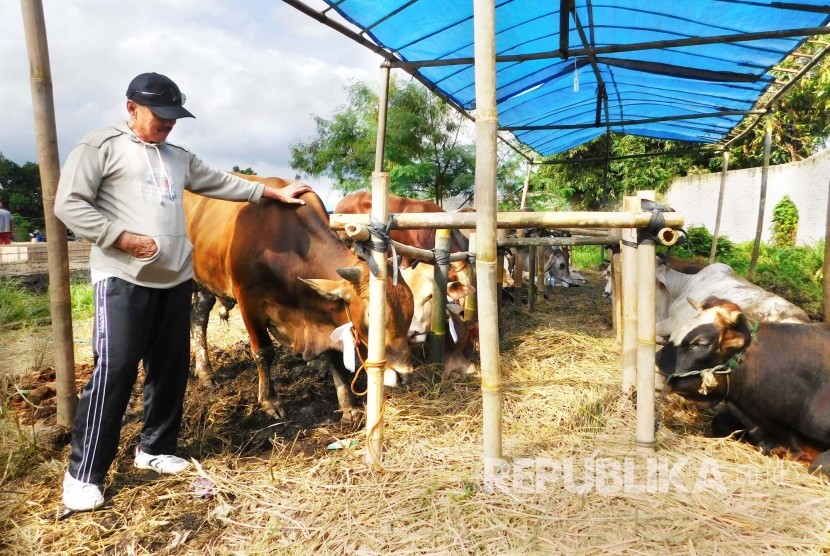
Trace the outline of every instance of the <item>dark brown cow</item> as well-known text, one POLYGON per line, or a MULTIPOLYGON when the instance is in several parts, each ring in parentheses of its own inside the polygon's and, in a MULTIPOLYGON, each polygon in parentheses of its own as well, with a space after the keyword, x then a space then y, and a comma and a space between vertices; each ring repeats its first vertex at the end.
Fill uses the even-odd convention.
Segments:
MULTIPOLYGON (((407 245, 423 249, 432 250, 435 245, 435 229, 394 229, 390 231, 391 239, 407 245)), ((443 208, 431 201, 389 195, 388 208, 389 213, 424 213, 445 212, 443 208)), ((334 209, 334 213, 353 214, 370 214, 372 205, 371 193, 363 191, 351 194, 343 198, 334 209)), ((467 247, 462 235, 454 231, 451 237, 450 252, 466 251, 467 247)), ((402 257, 401 267, 406 268, 412 264, 413 260, 407 257, 402 257)))
MULTIPOLYGON (((329 227, 328 216, 319 197, 313 193, 303 194, 304 206, 295 207, 263 199, 259 204, 236 203, 202 197, 186 193, 184 200, 190 238, 194 246, 193 261, 195 280, 201 291, 194 307, 193 337, 196 351, 195 370, 201 380, 211 380, 205 339, 208 314, 217 296, 227 308, 238 302, 250 339, 259 377, 258 400, 267 413, 283 418, 285 414, 272 386, 270 372, 275 353, 270 334, 284 347, 308 360, 343 349, 343 345, 330 337, 334 329, 351 321, 363 340, 367 339, 369 268, 341 243, 329 227)), ((387 326, 386 357, 389 365, 405 378, 412 371, 406 335, 413 315, 413 301, 410 289, 401 281, 397 286, 387 284, 387 326)), ((334 368, 332 372, 345 421, 352 418, 353 408, 349 386, 334 368)), ((278 189, 288 184, 284 179, 240 176, 278 189)))
POLYGON ((741 308, 734 303, 710 296, 700 305, 690 299, 698 311, 697 316, 687 320, 673 332, 667 344, 657 354, 656 362, 661 374, 666 376, 670 390, 694 401, 712 405, 724 400, 727 408, 713 423, 713 429, 734 422, 733 429, 743 429, 745 437, 768 452, 784 450, 830 474, 830 340, 830 333, 825 327, 806 324, 761 322, 754 331, 741 308))

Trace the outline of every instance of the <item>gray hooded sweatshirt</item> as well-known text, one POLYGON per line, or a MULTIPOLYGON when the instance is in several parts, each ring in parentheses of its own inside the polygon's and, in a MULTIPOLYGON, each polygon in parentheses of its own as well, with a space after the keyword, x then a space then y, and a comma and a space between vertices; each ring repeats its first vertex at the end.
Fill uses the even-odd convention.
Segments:
POLYGON ((264 186, 211 168, 188 150, 168 142, 156 144, 143 143, 125 122, 91 133, 71 152, 61 172, 55 203, 55 213, 78 237, 92 242, 90 265, 93 272, 99 275, 117 277, 138 285, 159 288, 172 287, 192 278, 192 245, 187 237, 183 205, 183 193, 185 189, 205 196, 234 201, 260 202, 264 186), (158 252, 152 258, 138 259, 113 245, 123 231, 154 237, 158 252))

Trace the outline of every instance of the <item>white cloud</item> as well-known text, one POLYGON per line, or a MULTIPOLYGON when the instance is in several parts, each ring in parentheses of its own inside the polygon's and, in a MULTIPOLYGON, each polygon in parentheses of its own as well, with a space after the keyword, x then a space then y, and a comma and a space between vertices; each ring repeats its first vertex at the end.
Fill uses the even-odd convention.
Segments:
MULTIPOLYGON (((251 166, 260 174, 294 177, 289 165, 291 144, 314 136, 313 114, 328 117, 346 101, 344 86, 356 80, 377 82, 381 57, 284 4, 270 0, 180 0, 176 2, 114 2, 106 0, 44 0, 54 93, 59 149, 62 161, 83 135, 125 116, 124 98, 127 85, 136 74, 152 70, 172 77, 187 95, 187 106, 198 119, 180 121, 170 140, 186 145, 211 165, 222 168, 251 166)), ((0 7, 0 75, 4 76, 0 96, 0 153, 16 162, 36 161, 27 56, 20 7, 18 2, 1 2, 0 7)), ((337 202, 337 195, 326 196, 330 182, 323 180, 312 184, 331 207, 337 202)))

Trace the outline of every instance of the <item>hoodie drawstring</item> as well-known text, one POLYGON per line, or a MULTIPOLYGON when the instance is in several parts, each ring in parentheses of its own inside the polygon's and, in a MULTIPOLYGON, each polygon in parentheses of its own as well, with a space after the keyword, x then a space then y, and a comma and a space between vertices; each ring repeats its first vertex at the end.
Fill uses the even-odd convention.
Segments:
POLYGON ((172 202, 176 197, 172 184, 172 179, 165 166, 159 149, 157 145, 138 140, 145 146, 143 150, 145 159, 156 190, 158 194, 161 206, 165 206, 164 197, 165 192, 156 179, 155 172, 147 153, 146 146, 150 146, 155 149, 160 163, 160 167, 159 171, 166 186, 167 194, 172 202))

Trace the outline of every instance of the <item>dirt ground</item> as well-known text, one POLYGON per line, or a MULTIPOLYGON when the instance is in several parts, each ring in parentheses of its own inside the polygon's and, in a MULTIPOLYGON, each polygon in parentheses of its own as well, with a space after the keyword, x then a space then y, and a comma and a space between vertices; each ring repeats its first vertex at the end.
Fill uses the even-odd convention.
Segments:
MULTIPOLYGON (((227 326, 213 313, 208 333, 217 385, 189 384, 179 454, 199 463, 182 476, 158 478, 132 469, 132 456, 141 428, 141 399, 135 395, 128 409, 116 462, 104 486, 107 503, 101 510, 56 520, 67 450, 66 436, 29 435, 55 419, 47 386, 51 380, 48 330, 17 331, 0 336, 2 374, 14 369, 14 389, 4 380, 6 397, 0 427, 0 552, 5 555, 88 554, 292 554, 416 555, 471 554, 670 554, 747 556, 759 554, 826 554, 830 548, 830 500, 827 480, 809 474, 801 463, 762 455, 756 448, 734 440, 707 438, 709 414, 673 396, 659 402, 658 454, 647 461, 631 454, 636 412, 631 400, 619 392, 619 352, 610 329, 610 303, 600 296, 604 283, 598 272, 585 272, 590 286, 557 291, 551 301, 540 300, 536 313, 504 307, 505 338, 500 347, 504 390, 504 451, 513 472, 490 484, 482 473, 482 393, 478 375, 443 381, 423 367, 410 387, 387 391, 384 413, 384 470, 371 470, 365 461, 364 430, 341 426, 330 376, 285 354, 273 376, 292 421, 280 424, 262 412, 256 400, 256 376, 239 314, 235 309, 227 326), (529 489, 520 466, 525 462, 574 464, 587 482, 589 461, 633 466, 642 489, 647 464, 665 465, 663 477, 676 467, 692 471, 677 479, 685 482, 658 491, 602 493, 598 488, 581 491, 568 482, 529 489), (697 478, 714 465, 726 488, 721 491, 695 491, 697 478), (354 439, 357 446, 331 450, 329 444, 354 439), (28 390, 29 402, 21 402, 15 388, 28 390)), ((91 368, 90 323, 76 323, 75 332, 79 384, 91 368)))

